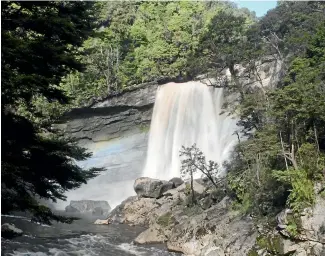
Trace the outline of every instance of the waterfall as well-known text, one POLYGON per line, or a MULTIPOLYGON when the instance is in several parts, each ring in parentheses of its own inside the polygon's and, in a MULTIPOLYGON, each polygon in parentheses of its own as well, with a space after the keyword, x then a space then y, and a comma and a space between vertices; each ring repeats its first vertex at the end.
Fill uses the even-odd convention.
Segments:
POLYGON ((228 156, 232 148, 237 143, 237 138, 234 132, 236 129, 236 120, 224 114, 220 114, 222 110, 223 98, 223 89, 219 88, 214 88, 198 81, 193 81, 184 83, 170 83, 163 85, 158 88, 153 112, 150 130, 147 158, 144 170, 143 175, 152 178, 167 179, 180 176, 180 161, 179 152, 182 146, 190 146, 196 143, 198 148, 202 150, 205 155, 207 160, 213 160, 221 164, 228 156))

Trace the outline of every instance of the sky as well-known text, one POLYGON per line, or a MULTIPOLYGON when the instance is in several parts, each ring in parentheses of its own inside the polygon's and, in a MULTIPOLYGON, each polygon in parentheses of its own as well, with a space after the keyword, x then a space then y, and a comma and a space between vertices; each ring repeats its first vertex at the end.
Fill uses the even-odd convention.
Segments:
POLYGON ((240 7, 245 7, 249 9, 251 11, 255 11, 257 17, 260 17, 266 14, 268 10, 269 10, 276 7, 277 1, 250 1, 236 0, 232 2, 234 2, 240 7))

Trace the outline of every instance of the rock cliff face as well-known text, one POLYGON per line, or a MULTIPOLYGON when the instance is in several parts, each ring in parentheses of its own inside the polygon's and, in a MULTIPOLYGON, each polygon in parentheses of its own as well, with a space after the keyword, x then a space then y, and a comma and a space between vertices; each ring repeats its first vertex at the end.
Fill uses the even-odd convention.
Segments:
POLYGON ((107 202, 108 201, 100 201, 86 200, 83 200, 79 201, 70 201, 69 205, 65 207, 65 211, 71 213, 90 214, 96 216, 107 216, 107 215, 111 209, 111 208, 107 202))
POLYGON ((87 107, 75 109, 66 114, 62 120, 64 122, 59 127, 66 133, 79 140, 80 145, 91 147, 95 143, 111 140, 111 139, 123 137, 127 134, 132 134, 141 132, 146 127, 150 125, 150 123, 155 96, 158 85, 155 83, 149 83, 136 86, 122 93, 108 97, 87 107))

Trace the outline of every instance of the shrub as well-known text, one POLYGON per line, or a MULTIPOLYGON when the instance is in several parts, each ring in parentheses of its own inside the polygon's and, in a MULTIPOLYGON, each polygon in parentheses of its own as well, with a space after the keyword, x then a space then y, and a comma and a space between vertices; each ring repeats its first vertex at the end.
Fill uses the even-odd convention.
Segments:
POLYGON ((308 173, 304 170, 298 170, 291 168, 285 171, 273 171, 273 175, 277 180, 286 184, 290 185, 291 189, 290 190, 290 194, 288 198, 287 203, 295 212, 299 212, 305 208, 314 205, 315 201, 315 196, 313 183, 308 177, 308 173))

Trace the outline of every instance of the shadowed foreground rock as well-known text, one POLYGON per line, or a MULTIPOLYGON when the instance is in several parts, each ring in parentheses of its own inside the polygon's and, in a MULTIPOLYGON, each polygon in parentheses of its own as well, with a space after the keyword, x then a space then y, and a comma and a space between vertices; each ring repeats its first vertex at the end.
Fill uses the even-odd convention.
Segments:
POLYGON ((14 224, 4 223, 1 227, 1 237, 10 239, 16 237, 21 236, 23 235, 23 231, 17 228, 16 228, 14 224))

